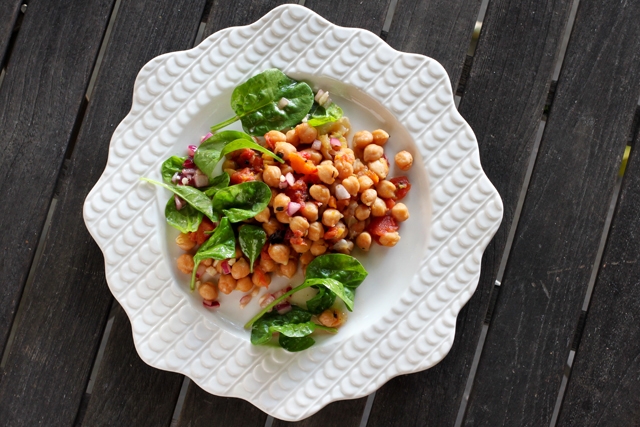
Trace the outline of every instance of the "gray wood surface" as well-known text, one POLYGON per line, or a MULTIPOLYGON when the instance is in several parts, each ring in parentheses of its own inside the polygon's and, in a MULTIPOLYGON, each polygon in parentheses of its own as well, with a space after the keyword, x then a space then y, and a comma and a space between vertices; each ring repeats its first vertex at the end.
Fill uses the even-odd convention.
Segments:
MULTIPOLYGON (((636 54, 640 48, 640 27, 636 24, 640 14, 640 2, 616 3, 615 8, 606 0, 581 0, 562 69, 505 274, 470 399, 465 426, 537 426, 549 424, 600 240, 619 165, 630 130, 640 91, 640 59, 636 54)), ((529 97, 528 91, 520 90, 522 96, 529 97)))
POLYGON ((567 390, 557 426, 633 426, 640 424, 640 327, 640 285, 640 264, 638 260, 640 250, 640 155, 637 151, 639 147, 637 139, 629 162, 623 185, 587 315, 585 327, 575 357, 567 390))
POLYGON ((5 63, 4 57, 7 52, 8 45, 17 19, 19 14, 22 1, 16 0, 0 0, 0 65, 5 63))
POLYGON ((350 27, 357 27, 366 29, 380 36, 383 27, 390 0, 306 0, 304 5, 322 16, 333 23, 341 26, 350 27))
POLYGON ((546 98, 553 70, 553 65, 569 9, 569 1, 496 1, 491 3, 486 15, 471 71, 460 106, 460 112, 474 130, 479 141, 483 168, 500 193, 503 200, 505 211, 503 222, 496 236, 484 254, 480 282, 475 294, 458 316, 455 341, 449 355, 439 364, 424 372, 394 379, 377 392, 369 421, 369 426, 403 426, 407 425, 452 426, 455 422, 488 306, 525 176, 527 166, 546 98))
MULTIPOLYGON (((124 1, 113 34, 97 83, 66 174, 59 185, 59 200, 44 247, 43 256, 35 270, 32 289, 23 297, 24 315, 16 330, 16 338, 9 354, 6 368, 0 386, 0 418, 10 425, 49 425, 53 419, 56 425, 72 425, 84 393, 112 299, 104 279, 104 264, 102 255, 83 225, 82 206, 87 193, 101 174, 106 162, 110 137, 116 125, 130 108, 134 77, 145 62, 163 52, 187 46, 194 38, 204 1, 198 1, 200 10, 195 12, 195 19, 179 9, 195 3, 166 1, 164 8, 154 0, 152 9, 148 3, 124 1)), ((51 37, 62 29, 62 40, 44 42, 44 47, 72 45, 61 52, 52 52, 51 63, 61 62, 66 66, 45 80, 32 82, 38 88, 50 87, 57 95, 61 80, 80 72, 69 68, 76 62, 74 54, 81 58, 90 57, 83 47, 91 42, 74 23, 96 27, 100 2, 92 2, 93 10, 87 7, 88 2, 83 1, 57 8, 64 19, 54 19, 56 10, 39 10, 32 4, 19 35, 31 34, 31 44, 39 40, 37 34, 50 20, 55 29, 43 33, 51 37), (28 24, 29 16, 43 18, 38 27, 28 24)), ((38 99, 41 110, 46 104, 48 109, 42 128, 61 129, 59 121, 61 113, 70 114, 68 105, 45 93, 38 99)), ((124 410, 118 417, 126 417, 146 407, 139 402, 133 402, 133 407, 122 404, 123 395, 111 394, 113 411, 124 410)), ((32 136, 35 147, 42 144, 50 154, 49 162, 54 164, 55 139, 32 136)), ((44 164, 24 164, 43 174, 47 168, 43 153, 33 157, 44 164)), ((143 399, 153 399, 153 394, 136 394, 132 387, 129 392, 143 399)), ((102 19, 106 23, 110 9, 102 5, 105 10, 102 19)), ((97 387, 107 387, 111 384, 102 378, 97 387)), ((35 78, 42 77, 43 70, 34 68, 35 78)), ((60 158, 65 153, 61 142, 57 147, 60 158)), ((162 396, 163 388, 155 388, 155 397, 162 396)), ((31 65, 43 61, 43 57, 31 59, 31 65)), ((99 38, 93 42, 97 48, 101 43, 99 38)), ((123 371, 112 371, 113 378, 123 371)), ((132 346, 126 350, 131 357, 132 346)), ((107 362, 113 359, 107 352, 107 362)), ((175 397, 169 406, 175 407, 175 397)), ((26 143, 23 135, 19 144, 26 143)), ((103 414, 107 420, 112 414, 103 414)), ((147 405, 148 410, 157 410, 147 405)))

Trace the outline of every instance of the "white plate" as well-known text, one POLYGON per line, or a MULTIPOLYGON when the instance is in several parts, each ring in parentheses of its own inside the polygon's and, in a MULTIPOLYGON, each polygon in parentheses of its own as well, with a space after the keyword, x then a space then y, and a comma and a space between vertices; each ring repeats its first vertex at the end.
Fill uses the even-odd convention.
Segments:
MULTIPOLYGON (((308 417, 332 401, 356 398, 370 394, 394 376, 424 370, 441 361, 452 346, 457 313, 477 288, 482 253, 500 224, 503 208, 499 195, 481 169, 476 137, 455 108, 449 79, 441 64, 424 56, 397 52, 369 31, 335 26, 310 10, 295 4, 277 7, 252 25, 225 29, 209 37, 194 49, 162 55, 147 63, 136 79, 131 112, 120 124, 112 136, 107 168, 84 202, 84 221, 105 255, 106 278, 111 291, 130 317, 135 345, 141 358, 153 367, 183 373, 209 393, 245 399, 276 418, 293 421, 308 417), (358 290, 353 313, 338 334, 321 338, 310 350, 291 354, 279 348, 252 346, 241 325, 258 310, 255 300, 243 310, 238 309, 239 292, 221 298, 221 309, 213 312, 204 308, 199 297, 187 291, 188 277, 175 269, 175 230, 166 228, 163 211, 169 193, 138 181, 141 176, 159 178, 160 163, 168 156, 181 152, 206 132, 209 126, 233 115, 228 101, 233 88, 254 74, 271 67, 329 91, 351 120, 354 130, 383 128, 392 135, 385 149, 390 156, 405 148, 414 154, 414 166, 408 174, 413 186, 406 200, 412 217, 400 227, 402 239, 394 249, 376 247, 368 254, 356 254, 370 273, 358 290)), ((276 289, 290 282, 279 279, 269 289, 276 289)), ((390 176, 404 174, 392 168, 390 176)))

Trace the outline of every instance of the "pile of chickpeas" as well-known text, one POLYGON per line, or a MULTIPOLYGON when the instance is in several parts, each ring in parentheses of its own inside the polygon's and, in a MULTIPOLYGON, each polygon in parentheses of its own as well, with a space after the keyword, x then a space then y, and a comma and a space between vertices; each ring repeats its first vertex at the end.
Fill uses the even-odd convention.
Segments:
MULTIPOLYGON (((221 261, 206 260, 200 265, 198 291, 205 301, 215 300, 220 292, 228 294, 236 290, 247 294, 240 300, 243 307, 264 288, 269 288, 271 272, 291 279, 300 265, 304 268, 316 257, 328 252, 351 253, 355 245, 365 251, 369 250, 373 240, 386 247, 396 246, 400 239, 399 231, 391 231, 373 236, 368 230, 369 223, 377 217, 391 216, 396 225, 409 219, 407 205, 395 201, 397 186, 387 179, 390 167, 384 148, 390 135, 382 129, 356 132, 352 138, 352 149, 347 142, 351 127, 348 118, 344 117, 338 121, 314 128, 305 122, 286 132, 270 131, 259 141, 286 162, 280 164, 268 155, 262 155, 262 165, 252 170, 251 180, 261 180, 271 187, 272 195, 269 206, 248 222, 261 225, 269 238, 251 274, 248 259, 237 248, 235 259, 227 260, 231 274, 224 273, 221 261), (219 273, 217 286, 212 282, 219 273), (295 185, 289 184, 293 176, 295 185)), ((412 154, 402 150, 393 157, 397 166, 402 171, 410 170, 413 162, 412 154)), ((191 273, 194 265, 192 255, 188 253, 178 258, 178 268, 185 273, 191 273)), ((223 164, 223 170, 232 175, 243 169, 231 156, 223 164)), ((192 251, 194 246, 188 235, 181 234, 175 242, 186 251, 192 251)), ((260 302, 263 307, 270 302, 264 295, 260 302)))

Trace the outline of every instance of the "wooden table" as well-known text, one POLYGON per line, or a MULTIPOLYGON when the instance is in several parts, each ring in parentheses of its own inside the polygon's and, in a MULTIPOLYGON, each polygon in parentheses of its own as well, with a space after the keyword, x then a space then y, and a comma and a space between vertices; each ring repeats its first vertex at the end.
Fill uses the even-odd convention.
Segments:
MULTIPOLYGON (((504 200, 505 221, 485 253, 479 289, 459 315, 455 344, 443 362, 423 373, 395 378, 368 398, 334 403, 298 425, 311 426, 547 426, 640 426, 640 194, 640 159, 632 148, 624 178, 618 177, 623 153, 638 137, 638 100, 640 96, 640 1, 599 0, 489 0, 485 15, 482 0, 306 0, 304 4, 338 25, 362 27, 382 36, 395 49, 429 55, 445 65, 460 99, 459 109, 478 136, 483 166, 504 200), (482 25, 477 42, 471 38, 480 18, 482 25)), ((0 0, 0 139, 1 149, 0 198, 0 349, 2 356, 0 387, 0 426, 212 426, 284 426, 244 401, 209 395, 180 375, 149 368, 135 354, 128 318, 112 297, 105 282, 102 254, 84 227, 81 210, 84 199, 105 166, 111 134, 130 107, 133 82, 142 65, 163 52, 187 49, 209 34, 226 27, 252 23, 282 0, 29 0, 0 0)))

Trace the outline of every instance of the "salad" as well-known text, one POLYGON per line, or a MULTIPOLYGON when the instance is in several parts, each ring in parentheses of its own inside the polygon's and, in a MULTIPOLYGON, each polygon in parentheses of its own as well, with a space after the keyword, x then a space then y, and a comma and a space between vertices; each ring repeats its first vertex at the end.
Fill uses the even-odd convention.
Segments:
MULTIPOLYGON (((211 127, 211 132, 202 137, 199 145, 189 145, 184 156, 171 156, 161 166, 162 182, 141 178, 173 192, 165 205, 167 223, 180 231, 175 243, 186 252, 177 258, 177 269, 190 276, 190 288, 202 297, 204 306, 213 309, 220 306, 219 293, 241 292, 240 306, 244 308, 253 298, 259 298, 260 311, 244 327, 251 330, 252 344, 269 344, 275 341, 288 351, 301 351, 314 344, 313 333, 335 333, 346 320, 346 310, 353 310, 355 291, 368 275, 361 263, 350 254, 357 247, 367 252, 373 243, 389 247, 395 246, 400 239, 399 225, 409 218, 408 207, 401 202, 410 190, 411 184, 406 176, 389 177, 390 163, 384 149, 390 135, 382 129, 357 131, 348 142, 351 129, 350 121, 324 90, 313 91, 307 83, 292 80, 279 70, 270 68, 235 88, 231 98, 234 117, 211 127), (301 267, 306 280, 300 285, 270 293, 271 274, 292 278, 301 267), (291 295, 309 287, 316 292, 303 303, 292 304, 291 295), (220 129, 240 119, 244 132, 220 129)), ((405 150, 394 155, 395 164, 404 172, 412 168, 413 156, 405 150)))

